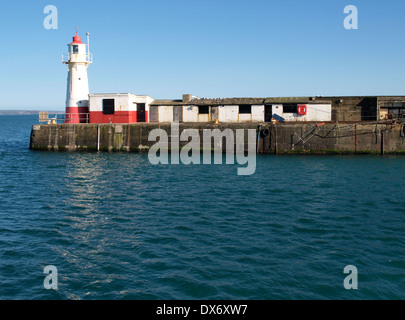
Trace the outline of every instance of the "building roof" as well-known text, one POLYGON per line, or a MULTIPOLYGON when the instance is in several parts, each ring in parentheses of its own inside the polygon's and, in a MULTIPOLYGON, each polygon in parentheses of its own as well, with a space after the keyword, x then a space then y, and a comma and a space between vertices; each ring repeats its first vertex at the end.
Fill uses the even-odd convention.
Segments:
POLYGON ((162 106, 169 106, 182 105, 186 104, 181 100, 155 100, 149 105, 162 106))
POLYGON ((214 106, 237 105, 254 105, 275 104, 290 103, 305 104, 309 103, 314 104, 331 103, 330 99, 325 98, 299 97, 292 97, 288 98, 282 97, 277 98, 216 98, 212 99, 210 98, 194 99, 187 103, 186 103, 181 100, 155 100, 150 104, 156 106, 163 106, 188 105, 199 106, 214 106))
POLYGON ((125 95, 130 95, 135 96, 135 94, 129 93, 90 93, 89 96, 112 96, 117 95, 115 96, 122 95, 120 96, 125 95))

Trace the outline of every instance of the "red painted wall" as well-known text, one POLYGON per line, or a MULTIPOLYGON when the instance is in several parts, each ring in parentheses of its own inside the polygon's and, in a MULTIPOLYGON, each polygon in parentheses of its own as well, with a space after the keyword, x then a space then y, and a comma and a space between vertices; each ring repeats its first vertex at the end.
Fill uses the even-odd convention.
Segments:
MULTIPOLYGON (((111 115, 106 115, 105 113, 104 115, 102 111, 94 111, 90 112, 90 123, 133 123, 137 122, 137 112, 135 111, 115 111, 115 113, 111 115)), ((149 122, 149 116, 147 111, 145 111, 145 122, 149 122)))
POLYGON ((87 107, 80 107, 74 106, 76 107, 66 107, 65 114, 65 123, 87 123, 88 121, 89 108, 87 107))

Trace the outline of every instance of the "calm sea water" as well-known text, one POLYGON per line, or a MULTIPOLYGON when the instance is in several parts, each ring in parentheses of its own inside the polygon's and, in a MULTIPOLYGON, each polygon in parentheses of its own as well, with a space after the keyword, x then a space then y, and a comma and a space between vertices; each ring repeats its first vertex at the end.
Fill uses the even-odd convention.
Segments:
POLYGON ((149 164, 147 155, 133 154, 32 152, 28 150, 31 126, 36 120, 36 116, 0 116, 0 299, 405 299, 405 203, 404 198, 405 156, 258 156, 257 171, 253 176, 236 176, 236 165, 154 166, 149 164), (359 274, 359 290, 345 290, 343 268, 348 265, 357 266, 359 274), (58 268, 59 291, 45 290, 43 268, 51 264, 58 268))

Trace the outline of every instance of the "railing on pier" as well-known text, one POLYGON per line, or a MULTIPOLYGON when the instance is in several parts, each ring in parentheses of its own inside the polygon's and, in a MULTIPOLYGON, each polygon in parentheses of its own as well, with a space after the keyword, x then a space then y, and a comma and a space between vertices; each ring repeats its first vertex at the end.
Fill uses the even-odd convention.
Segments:
POLYGON ((74 123, 89 123, 89 113, 76 113, 60 114, 44 112, 39 112, 39 123, 42 124, 53 124, 74 123))

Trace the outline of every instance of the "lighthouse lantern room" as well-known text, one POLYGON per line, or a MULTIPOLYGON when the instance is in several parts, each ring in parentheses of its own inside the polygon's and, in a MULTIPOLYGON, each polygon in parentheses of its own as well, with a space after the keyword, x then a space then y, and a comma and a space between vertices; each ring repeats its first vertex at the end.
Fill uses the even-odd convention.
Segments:
MULTIPOLYGON (((89 112, 89 89, 87 71, 88 66, 92 63, 92 56, 88 50, 89 38, 87 41, 87 45, 82 42, 76 30, 76 34, 73 38, 73 41, 68 44, 68 52, 63 55, 62 62, 68 66, 67 90, 66 99, 65 123, 84 123, 88 122, 89 112)), ((87 37, 89 37, 89 33, 87 33, 87 37)))

